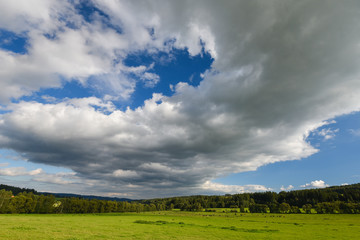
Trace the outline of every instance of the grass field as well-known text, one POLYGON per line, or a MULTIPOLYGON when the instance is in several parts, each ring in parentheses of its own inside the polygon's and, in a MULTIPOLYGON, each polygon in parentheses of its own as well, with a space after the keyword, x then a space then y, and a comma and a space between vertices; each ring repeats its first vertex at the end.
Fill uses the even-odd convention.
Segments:
POLYGON ((343 215, 337 214, 331 215, 311 214, 248 214, 233 213, 177 212, 170 212, 131 213, 117 214, 99 214, 67 215, 63 214, 53 215, 0 215, 0 239, 66 239, 70 240, 81 239, 208 239, 305 239, 309 240, 316 239, 360 239, 360 215, 343 215))

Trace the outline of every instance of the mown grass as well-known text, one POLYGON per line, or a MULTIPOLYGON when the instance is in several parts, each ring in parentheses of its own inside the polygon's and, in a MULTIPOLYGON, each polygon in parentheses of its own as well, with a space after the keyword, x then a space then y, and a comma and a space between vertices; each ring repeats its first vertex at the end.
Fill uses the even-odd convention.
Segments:
POLYGON ((134 213, 114 214, 97 214, 67 215, 63 214, 53 215, 0 215, 0 239, 65 239, 69 240, 88 239, 208 239, 311 239, 360 239, 360 215, 346 215, 336 214, 332 215, 310 214, 264 214, 204 212, 182 212, 170 211, 168 212, 134 213))

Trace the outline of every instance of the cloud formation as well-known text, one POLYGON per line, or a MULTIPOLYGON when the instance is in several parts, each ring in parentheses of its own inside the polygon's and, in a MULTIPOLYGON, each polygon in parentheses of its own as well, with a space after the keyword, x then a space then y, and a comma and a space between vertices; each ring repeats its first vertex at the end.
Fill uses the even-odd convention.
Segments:
MULTIPOLYGON (((214 59, 212 66, 203 76, 203 80, 197 88, 181 82, 174 87, 174 95, 170 97, 155 94, 136 110, 119 111, 110 101, 112 97, 65 100, 55 103, 20 102, 7 105, 10 112, 0 116, 0 146, 25 154, 29 161, 65 167, 73 170, 81 181, 98 181, 99 187, 113 193, 117 185, 120 191, 132 191, 135 195, 153 189, 161 189, 162 194, 185 194, 192 191, 222 189, 243 191, 247 189, 262 190, 267 187, 247 187, 230 186, 226 188, 210 181, 214 178, 232 173, 253 170, 264 164, 306 158, 318 151, 306 140, 310 133, 320 127, 329 124, 328 120, 360 109, 360 70, 359 65, 360 55, 359 2, 350 0, 344 2, 254 1, 93 1, 96 7, 108 15, 108 22, 122 31, 106 26, 101 16, 93 16, 94 22, 90 23, 84 20, 70 3, 39 1, 43 14, 38 16, 30 10, 12 8, 2 1, 12 12, 0 19, 3 27, 18 33, 29 31, 28 53, 22 55, 0 50, 1 101, 5 102, 43 87, 61 86, 60 76, 68 80, 75 79, 83 83, 116 89, 109 94, 128 98, 134 90, 135 82, 128 76, 137 75, 150 87, 162 79, 150 71, 152 66, 127 67, 121 62, 128 54, 144 50, 155 53, 161 51, 170 52, 172 48, 186 48, 191 55, 209 52, 214 59), (9 25, 5 24, 22 14, 30 19, 26 25, 21 18, 9 25), (56 33, 54 37, 44 36, 50 32, 56 33), (170 49, 165 43, 173 41, 170 49), (66 21, 61 21, 62 17, 66 12, 66 21), (61 4, 57 8, 48 4, 61 4), (50 12, 57 9, 55 16, 50 12), (74 27, 68 27, 70 21, 74 27)), ((308 186, 325 186, 324 181, 312 181, 308 186)), ((324 132, 324 137, 333 136, 334 132, 324 132)))
POLYGON ((353 135, 358 137, 359 135, 360 137, 360 129, 349 129, 349 132, 353 135))
POLYGON ((311 183, 307 183, 305 184, 300 186, 300 187, 305 188, 322 188, 329 187, 328 183, 327 185, 323 180, 316 180, 314 181, 309 182, 311 183))
POLYGON ((0 62, 2 70, 0 72, 0 103, 6 103, 12 98, 18 98, 32 93, 42 88, 48 88, 61 87, 62 81, 77 81, 84 85, 89 85, 105 94, 116 95, 126 100, 134 90, 136 82, 131 76, 134 72, 140 76, 147 86, 152 87, 159 81, 159 77, 154 73, 148 72, 146 66, 140 66, 136 68, 129 68, 121 63, 129 52, 141 50, 145 47, 137 45, 134 40, 125 34, 121 34, 113 28, 106 27, 103 17, 97 15, 93 17, 93 22, 87 22, 83 16, 79 14, 76 8, 80 3, 72 4, 66 1, 43 1, 39 0, 30 4, 26 1, 18 2, 0 1, 0 7, 3 13, 0 19, 0 28, 7 30, 27 39, 26 48, 27 52, 22 54, 0 49, 0 62))

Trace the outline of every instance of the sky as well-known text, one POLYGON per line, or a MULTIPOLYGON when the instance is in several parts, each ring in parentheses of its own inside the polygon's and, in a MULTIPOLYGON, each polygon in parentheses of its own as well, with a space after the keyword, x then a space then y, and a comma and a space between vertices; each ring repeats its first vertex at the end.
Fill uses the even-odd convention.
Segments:
POLYGON ((358 183, 360 179, 359 145, 360 139, 360 2, 356 0, 332 1, 223 0, 174 1, 162 0, 90 0, 54 0, 12 1, 0 0, 0 183, 44 191, 133 198, 137 199, 202 194, 227 194, 262 191, 284 191, 358 183))

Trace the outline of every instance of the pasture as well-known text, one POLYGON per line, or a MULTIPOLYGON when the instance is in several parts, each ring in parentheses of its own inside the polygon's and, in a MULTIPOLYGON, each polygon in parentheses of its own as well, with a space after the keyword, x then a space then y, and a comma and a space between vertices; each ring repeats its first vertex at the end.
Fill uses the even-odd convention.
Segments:
POLYGON ((326 214, 269 214, 233 213, 222 213, 165 211, 163 212, 129 213, 105 214, 56 214, 0 215, 0 239, 65 239, 69 240, 84 239, 208 239, 312 239, 360 239, 360 215, 326 214))

